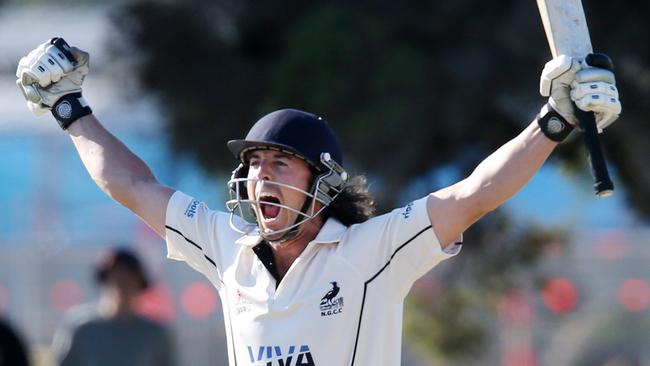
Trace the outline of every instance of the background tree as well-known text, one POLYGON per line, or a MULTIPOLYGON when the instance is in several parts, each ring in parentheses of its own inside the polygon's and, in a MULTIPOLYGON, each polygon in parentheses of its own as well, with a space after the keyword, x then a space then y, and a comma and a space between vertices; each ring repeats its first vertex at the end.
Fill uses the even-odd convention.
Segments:
MULTIPOLYGON (((175 148, 196 158, 206 170, 216 175, 229 171, 236 165, 225 146, 227 140, 243 136, 254 121, 275 108, 292 107, 308 110, 326 117, 342 139, 348 170, 369 174, 380 212, 435 189, 438 172, 461 180, 485 156, 519 132, 534 116, 545 101, 537 93, 539 72, 550 56, 534 1, 506 0, 483 4, 468 0, 419 2, 360 1, 212 1, 194 0, 182 2, 139 1, 122 5, 112 16, 118 31, 113 44, 116 57, 135 63, 140 88, 158 97, 164 109, 170 140, 175 148)), ((442 300, 433 304, 425 298, 415 298, 407 314, 419 314, 418 322, 406 322, 410 337, 424 344, 440 362, 483 352, 489 329, 489 318, 475 315, 494 313, 494 306, 475 299, 505 292, 516 286, 518 267, 533 265, 546 244, 562 239, 563 233, 513 226, 500 211, 480 221, 467 234, 472 248, 439 271, 449 288, 442 300), (449 319, 467 319, 461 324, 449 319)), ((629 0, 613 3, 585 2, 596 48, 608 52, 617 64, 617 75, 624 105, 623 121, 610 128, 601 139, 621 185, 625 186, 631 207, 644 219, 650 217, 650 170, 644 169, 650 152, 650 126, 644 120, 650 109, 650 45, 640 37, 650 9, 646 2, 629 0)), ((553 155, 581 175, 586 165, 581 140, 566 143, 553 155)))

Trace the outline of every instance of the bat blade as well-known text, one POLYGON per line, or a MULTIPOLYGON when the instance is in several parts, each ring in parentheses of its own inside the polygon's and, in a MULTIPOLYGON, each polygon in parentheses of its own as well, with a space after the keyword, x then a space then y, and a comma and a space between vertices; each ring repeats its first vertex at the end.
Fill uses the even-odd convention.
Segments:
POLYGON ((588 54, 593 53, 590 36, 581 0, 537 0, 538 6, 548 41, 553 57, 556 57, 563 54, 572 57, 583 58, 588 54))

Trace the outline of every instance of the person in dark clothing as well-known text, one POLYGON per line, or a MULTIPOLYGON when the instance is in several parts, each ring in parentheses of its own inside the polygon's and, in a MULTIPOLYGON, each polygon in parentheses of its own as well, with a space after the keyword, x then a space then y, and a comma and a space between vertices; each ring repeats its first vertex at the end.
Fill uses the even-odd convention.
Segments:
POLYGON ((85 304, 71 310, 67 315, 63 325, 54 336, 53 349, 61 366, 90 365, 98 366, 107 365, 171 366, 176 364, 174 343, 166 327, 134 313, 134 301, 139 294, 148 287, 149 281, 138 258, 128 249, 114 249, 100 262, 95 274, 97 280, 101 287, 99 304, 85 304))
POLYGON ((0 366, 24 366, 29 365, 26 349, 21 339, 12 327, 0 317, 0 366))

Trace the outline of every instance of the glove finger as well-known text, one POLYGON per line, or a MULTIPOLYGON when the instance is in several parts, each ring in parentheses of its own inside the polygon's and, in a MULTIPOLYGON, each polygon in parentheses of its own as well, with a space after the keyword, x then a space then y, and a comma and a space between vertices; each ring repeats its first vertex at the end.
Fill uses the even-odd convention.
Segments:
POLYGON ((30 111, 36 115, 36 116, 40 116, 48 112, 50 110, 47 108, 43 107, 40 105, 36 103, 30 102, 32 101, 27 101, 27 105, 30 111))
POLYGON ((44 52, 45 48, 48 44, 42 44, 37 47, 31 51, 30 51, 26 57, 30 60, 30 64, 34 62, 34 60, 38 59, 44 52))
POLYGON ((613 72, 605 69, 599 68, 589 67, 583 69, 576 73, 575 80, 579 83, 592 82, 597 81, 601 81, 606 82, 610 84, 615 84, 615 77, 613 72))
POLYGON ((25 85, 35 84, 38 83, 41 87, 45 87, 51 84, 52 80, 50 71, 44 63, 40 62, 36 62, 31 65, 29 69, 25 70, 21 76, 22 83, 25 85))
POLYGON ((73 70, 74 66, 72 62, 67 58, 63 52, 53 45, 49 45, 46 50, 47 52, 54 60, 63 71, 63 73, 67 73, 73 70))
POLYGON ((17 78, 22 78, 23 73, 31 68, 36 62, 43 53, 45 45, 43 44, 30 51, 27 56, 22 57, 19 61, 16 73, 17 78))
MULTIPOLYGON (((25 85, 37 83, 39 79, 38 75, 30 71, 35 65, 37 61, 41 54, 41 50, 38 49, 38 48, 33 50, 26 56, 20 59, 19 63, 17 68, 16 75, 19 79, 25 85)), ((43 67, 44 72, 47 70, 43 67)), ((38 71, 39 74, 42 71, 38 71)))
POLYGON ((40 103, 42 99, 40 94, 37 88, 33 85, 24 85, 21 81, 20 79, 16 81, 17 86, 18 86, 26 100, 36 103, 40 103))
POLYGON ((71 47, 70 50, 76 61, 76 67, 80 67, 89 64, 89 53, 86 52, 76 47, 71 47))
POLYGON ((617 114, 607 114, 598 113, 596 116, 597 125, 598 133, 602 133, 603 130, 609 126, 618 119, 619 115, 617 114))
POLYGON ((22 75, 25 70, 29 69, 31 61, 27 56, 20 58, 17 68, 16 73, 16 77, 21 78, 22 78, 22 75))
POLYGON ((574 99, 575 104, 583 111, 598 112, 609 114, 620 114, 621 109, 621 105, 619 100, 615 98, 602 94, 590 94, 578 99, 574 99))
POLYGON ((613 98, 618 99, 619 96, 617 88, 613 85, 605 82, 598 82, 582 83, 580 84, 576 82, 572 84, 571 95, 573 100, 580 99, 587 95, 593 94, 597 94, 607 96, 613 98))
POLYGON ((565 55, 560 55, 545 64, 540 81, 540 94, 543 96, 549 96, 551 91, 551 87, 553 80, 571 69, 573 63, 572 58, 565 55))
POLYGON ((60 80, 64 73, 63 69, 56 60, 56 59, 53 55, 46 51, 44 54, 42 54, 38 61, 38 64, 47 68, 49 75, 49 83, 44 85, 38 81, 43 86, 47 86, 48 84, 56 82, 60 80))

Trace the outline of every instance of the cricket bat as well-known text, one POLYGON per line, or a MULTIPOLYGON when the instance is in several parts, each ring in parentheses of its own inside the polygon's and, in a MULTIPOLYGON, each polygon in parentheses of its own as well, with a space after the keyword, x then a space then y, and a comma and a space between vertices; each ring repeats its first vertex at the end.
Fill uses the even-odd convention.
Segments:
MULTIPOLYGON (((588 28, 581 0, 536 0, 551 52, 554 58, 560 55, 566 55, 574 58, 583 59, 593 51, 588 28)), ((598 137, 594 114, 590 112, 584 112, 575 106, 575 112, 583 131, 584 140, 594 182, 594 189, 597 197, 606 197, 613 194, 614 188, 613 183, 610 178, 598 137)))

